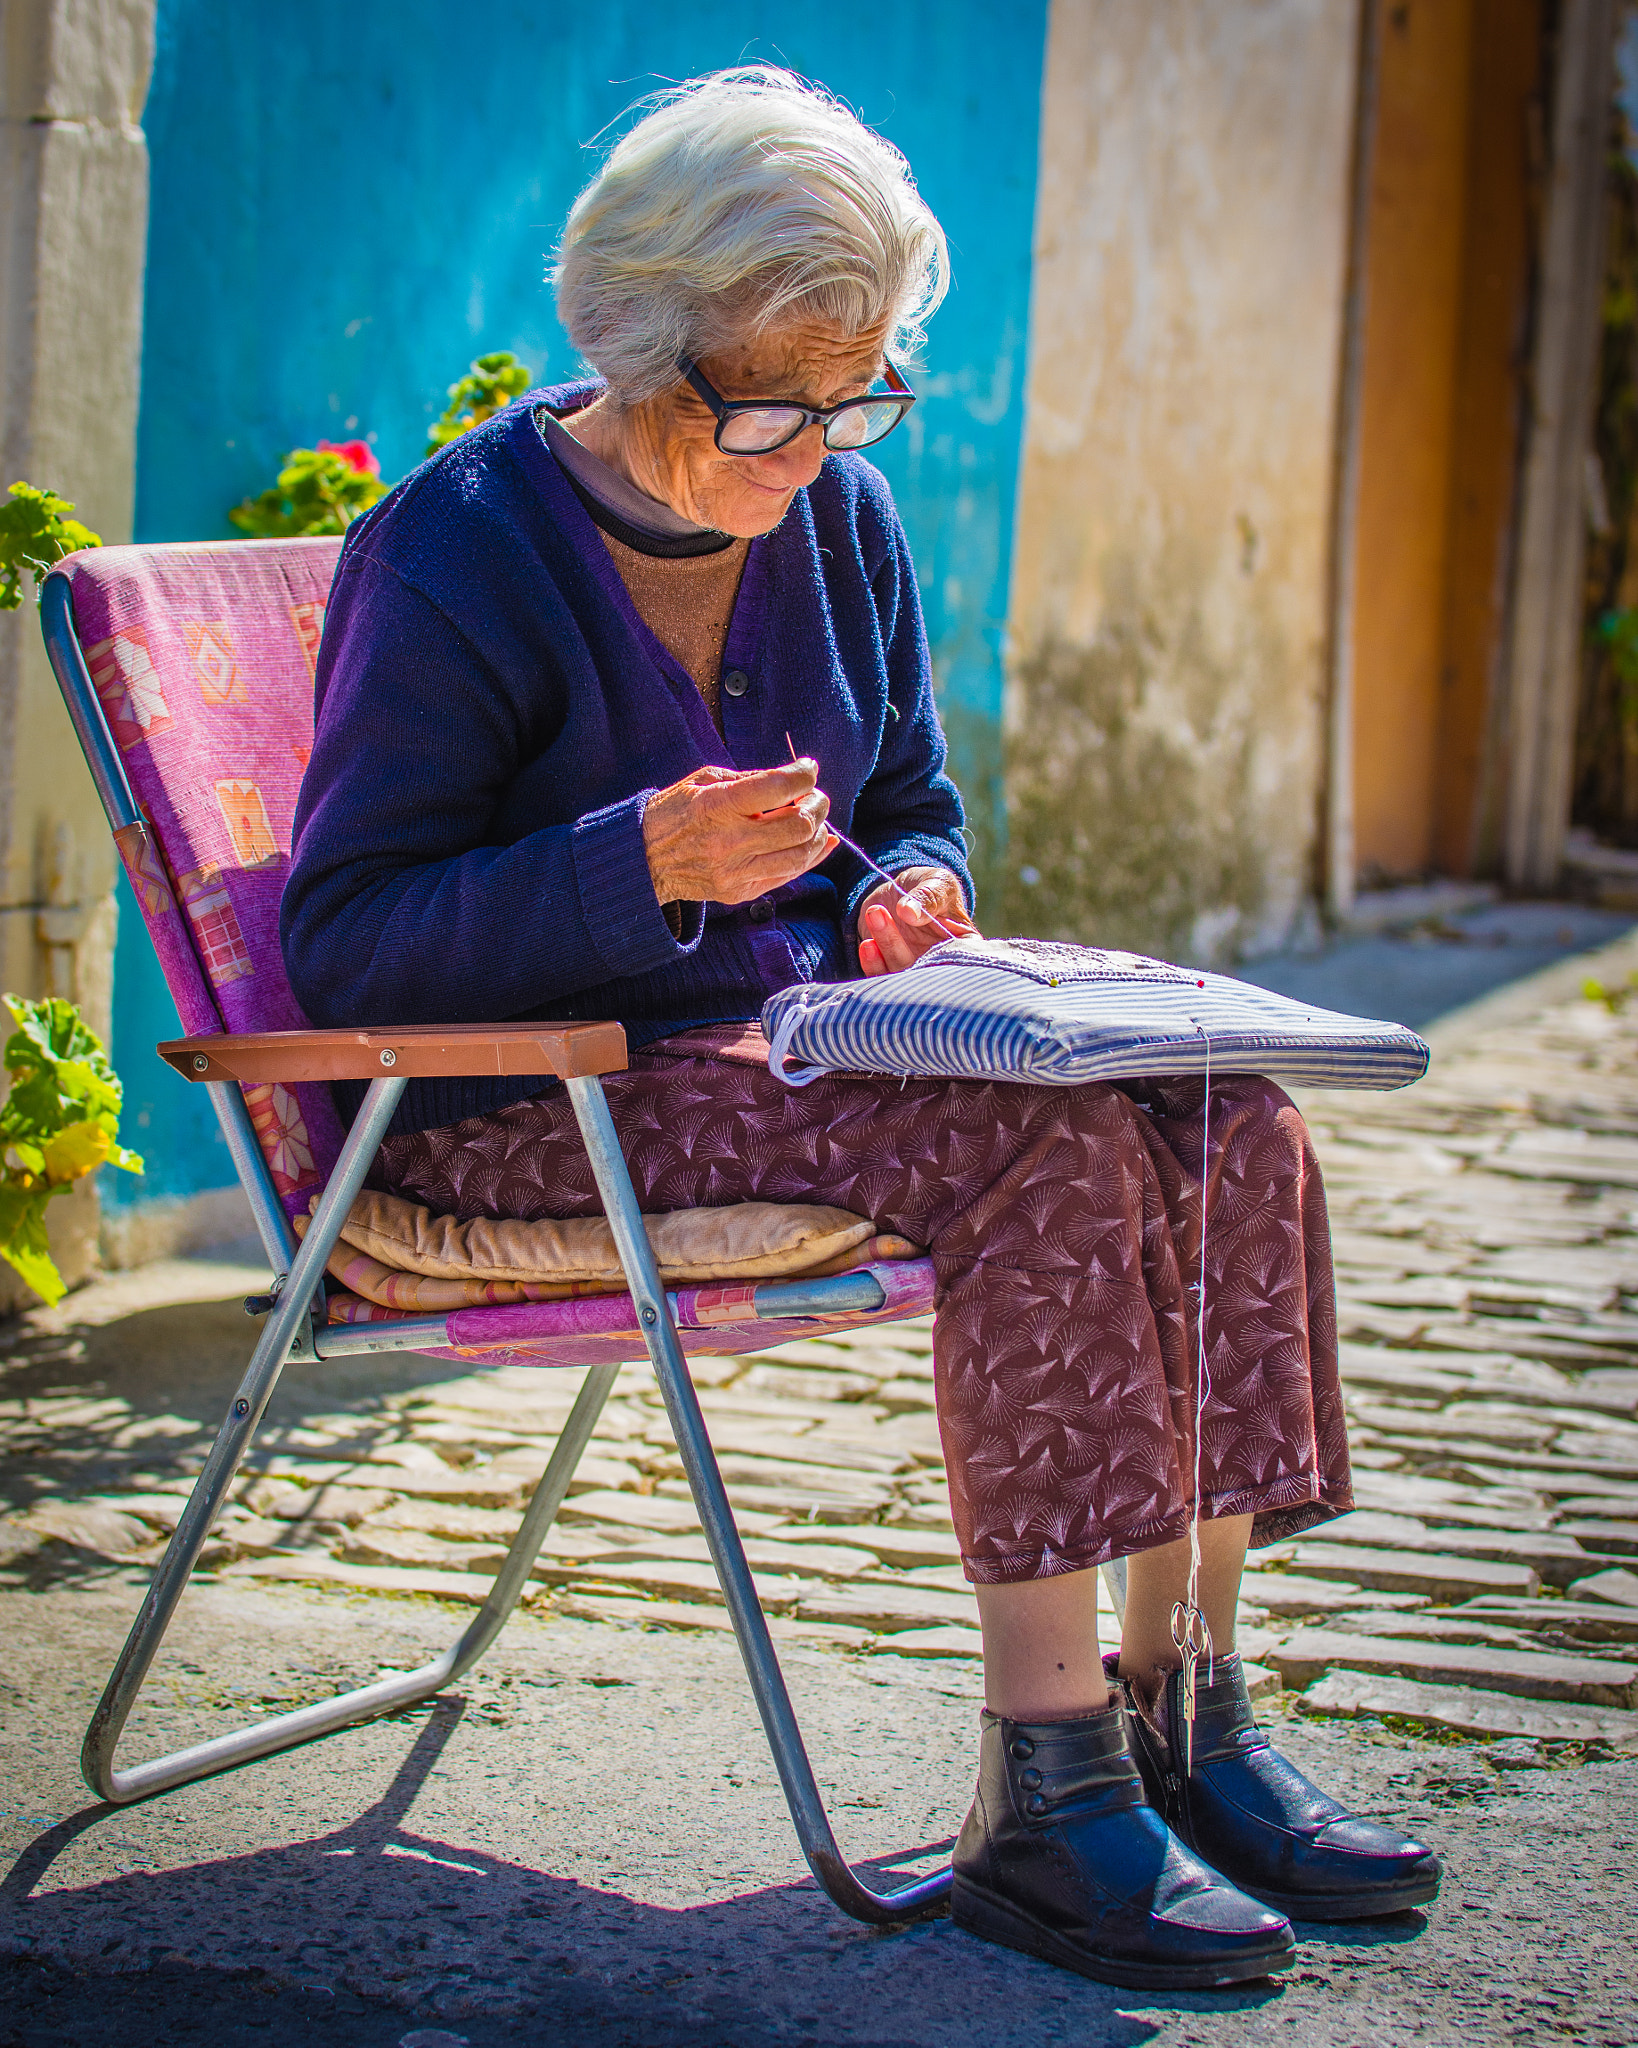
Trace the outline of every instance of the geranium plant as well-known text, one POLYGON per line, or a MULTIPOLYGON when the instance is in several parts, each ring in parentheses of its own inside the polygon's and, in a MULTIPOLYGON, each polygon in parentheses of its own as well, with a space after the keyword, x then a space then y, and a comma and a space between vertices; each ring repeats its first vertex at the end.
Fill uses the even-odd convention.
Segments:
POLYGON ((229 521, 253 538, 286 538, 343 533, 356 517, 386 494, 388 486, 381 481, 378 460, 366 442, 357 440, 341 444, 320 441, 315 449, 294 449, 287 454, 275 485, 229 510, 229 521))
POLYGON ((98 1037, 85 1024, 76 1006, 60 997, 31 1001, 9 994, 1 998, 16 1025, 1 1053, 11 1087, 0 1113, 0 1254, 48 1304, 55 1304, 67 1290, 50 1252, 45 1221, 49 1201, 104 1164, 141 1174, 143 1160, 117 1142, 123 1090, 98 1037))
MULTIPOLYGON (((319 440, 315 447, 290 450, 275 485, 231 509, 227 517, 240 531, 257 538, 286 538, 343 533, 356 517, 386 494, 378 459, 367 441, 357 439, 341 443, 319 440)), ((475 359, 464 376, 448 387, 446 410, 429 431, 428 456, 492 416, 530 386, 530 371, 509 351, 495 351, 475 359)))
POLYGON ((80 523, 66 517, 76 507, 53 492, 19 481, 9 486, 8 503, 0 504, 0 610, 15 610, 22 602, 22 577, 26 570, 33 573, 37 594, 40 580, 59 559, 82 548, 101 546, 100 537, 80 523))

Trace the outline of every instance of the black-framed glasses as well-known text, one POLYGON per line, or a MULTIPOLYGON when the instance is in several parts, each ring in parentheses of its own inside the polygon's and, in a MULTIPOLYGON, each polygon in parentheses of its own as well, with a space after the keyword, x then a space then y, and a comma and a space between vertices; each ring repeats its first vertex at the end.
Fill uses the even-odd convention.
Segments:
POLYGON ((773 452, 789 444, 811 425, 822 425, 825 448, 834 451, 860 450, 880 442, 898 426, 916 401, 916 395, 892 362, 885 362, 884 375, 890 392, 863 395, 820 410, 791 402, 724 399, 691 361, 682 358, 678 365, 686 381, 717 418, 714 439, 718 450, 729 455, 752 456, 773 452))

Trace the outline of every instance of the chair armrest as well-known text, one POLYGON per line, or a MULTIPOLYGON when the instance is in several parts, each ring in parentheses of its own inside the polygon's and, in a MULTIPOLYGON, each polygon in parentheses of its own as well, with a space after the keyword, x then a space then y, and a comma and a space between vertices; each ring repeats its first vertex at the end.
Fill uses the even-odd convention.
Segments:
POLYGON ((563 1079, 619 1072, 628 1064, 625 1031, 618 1022, 487 1025, 411 1025, 385 1029, 346 1028, 196 1036, 160 1043, 158 1054, 187 1081, 269 1083, 550 1074, 563 1079))

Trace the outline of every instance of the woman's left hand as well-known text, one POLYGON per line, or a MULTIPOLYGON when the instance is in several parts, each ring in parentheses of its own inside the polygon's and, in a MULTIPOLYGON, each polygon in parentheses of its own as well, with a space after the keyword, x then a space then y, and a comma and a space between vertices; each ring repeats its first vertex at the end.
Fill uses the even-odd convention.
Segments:
POLYGON ((920 867, 903 870, 895 877, 903 895, 884 882, 863 901, 858 917, 860 970, 869 978, 904 970, 929 950, 950 936, 967 937, 979 935, 968 914, 961 888, 950 871, 939 867, 920 867))

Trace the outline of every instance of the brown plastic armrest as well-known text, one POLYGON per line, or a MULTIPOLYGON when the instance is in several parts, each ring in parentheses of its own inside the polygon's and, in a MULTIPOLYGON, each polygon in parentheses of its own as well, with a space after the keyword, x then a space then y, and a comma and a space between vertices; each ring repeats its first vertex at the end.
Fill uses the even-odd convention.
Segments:
POLYGON ((621 1071, 628 1065, 626 1034, 618 1022, 490 1025, 417 1025, 383 1029, 332 1029, 236 1034, 208 1034, 159 1044, 159 1055, 187 1080, 201 1082, 280 1083, 427 1077, 552 1075, 561 1078, 585 1077, 621 1071))

